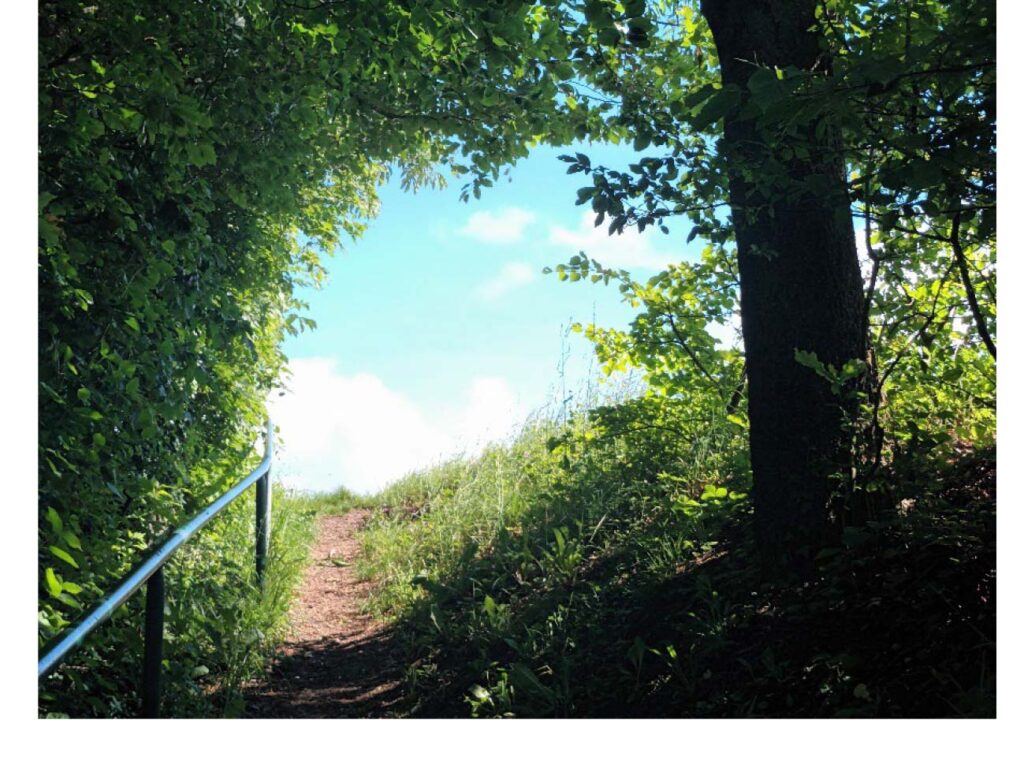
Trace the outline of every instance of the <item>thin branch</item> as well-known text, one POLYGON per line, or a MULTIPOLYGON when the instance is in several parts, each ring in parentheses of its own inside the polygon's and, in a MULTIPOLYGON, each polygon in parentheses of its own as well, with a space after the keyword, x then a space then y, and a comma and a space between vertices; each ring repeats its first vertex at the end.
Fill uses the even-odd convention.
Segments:
POLYGON ((721 396, 721 388, 718 382, 710 372, 705 367, 692 349, 690 348, 681 332, 678 329, 673 316, 671 313, 666 313, 669 325, 679 344, 687 355, 698 369, 716 388, 721 396))
POLYGON ((740 379, 729 400, 726 407, 726 414, 731 415, 735 413, 742 398, 747 379, 747 366, 745 361, 741 374, 740 379))
MULTIPOLYGON (((955 264, 951 264, 939 281, 939 286, 933 298, 930 312, 926 315, 925 320, 913 338, 909 340, 909 346, 913 346, 920 342, 928 329, 934 321, 938 313, 938 303, 947 280, 955 264)), ((899 363, 907 355, 907 350, 903 350, 894 359, 882 375, 878 383, 878 391, 881 392, 885 384, 899 363)), ((924 315, 922 312, 917 315, 924 315)))
POLYGON ((960 240, 961 213, 956 213, 953 217, 951 232, 949 240, 952 246, 962 283, 965 289, 969 305, 981 338, 994 360, 996 359, 996 346, 991 337, 977 299, 975 290, 971 281, 965 255, 960 240))
MULTIPOLYGON (((938 313, 938 303, 947 280, 954 267, 950 265, 940 280, 938 289, 932 301, 931 312, 926 315, 925 320, 913 338, 909 340, 909 346, 898 354, 878 379, 873 389, 872 432, 874 439, 874 457, 870 475, 874 475, 881 463, 881 458, 885 440, 885 431, 880 422, 879 413, 885 384, 908 352, 909 348, 921 341, 927 330, 934 321, 938 313)), ((877 357, 872 350, 871 358, 873 365, 873 373, 878 374, 877 357)))
POLYGON ((872 211, 870 203, 870 182, 864 181, 864 241, 866 251, 872 262, 872 266, 869 283, 864 299, 863 330, 865 345, 869 343, 870 325, 870 313, 876 287, 880 263, 880 257, 874 250, 871 243, 872 227, 872 211))
MULTIPOLYGON (((957 66, 938 67, 905 72, 894 77, 884 87, 884 91, 891 91, 894 87, 894 83, 903 79, 912 79, 931 75, 944 74, 963 73, 977 69, 984 70, 996 67, 996 60, 985 60, 957 66)), ((861 84, 837 87, 832 91, 841 92, 874 87, 874 81, 861 84)))

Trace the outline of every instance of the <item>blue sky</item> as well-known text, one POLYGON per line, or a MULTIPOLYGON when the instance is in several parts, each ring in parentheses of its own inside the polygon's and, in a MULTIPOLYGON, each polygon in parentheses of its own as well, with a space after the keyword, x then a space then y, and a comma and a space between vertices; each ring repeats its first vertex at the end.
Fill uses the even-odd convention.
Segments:
MULTIPOLYGON (((458 179, 443 190, 401 191, 397 175, 381 192, 381 210, 363 236, 327 260, 328 282, 322 289, 304 292, 319 328, 290 339, 285 346, 293 374, 284 396, 273 395, 270 409, 284 441, 279 469, 286 485, 313 490, 330 490, 343 485, 360 492, 374 491, 404 473, 507 436, 531 412, 560 392, 559 366, 564 349, 569 352, 565 375, 570 386, 581 382, 592 368, 592 348, 580 335, 563 336, 567 324, 594 319, 601 326, 625 326, 633 315, 614 286, 562 282, 541 272, 584 250, 601 262, 649 277, 668 262, 694 257, 700 247, 683 245, 688 229, 678 220, 670 235, 654 232, 607 237, 606 227, 594 228, 590 210, 575 205, 576 190, 588 179, 565 173, 566 164, 556 159, 569 148, 538 148, 478 200, 461 203, 458 179)), ((597 163, 624 167, 639 156, 628 147, 580 146, 597 163)))

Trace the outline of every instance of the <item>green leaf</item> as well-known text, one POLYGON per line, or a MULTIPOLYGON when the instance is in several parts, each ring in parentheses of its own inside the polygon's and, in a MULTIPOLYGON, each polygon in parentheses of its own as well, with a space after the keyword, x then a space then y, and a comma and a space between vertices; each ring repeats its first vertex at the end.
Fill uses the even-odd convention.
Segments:
POLYGON ((635 17, 643 15, 646 4, 646 0, 623 0, 624 15, 627 17, 635 17))
POLYGON ((186 149, 189 162, 198 167, 209 165, 216 163, 216 153, 212 144, 207 142, 196 144, 187 144, 186 149))
POLYGON ((63 593, 55 597, 57 600, 66 605, 78 610, 84 610, 83 606, 72 596, 63 593))
POLYGON ((78 536, 73 531, 68 530, 61 532, 61 537, 68 546, 77 550, 81 550, 81 543, 78 536))
POLYGON ((45 579, 47 590, 52 597, 57 597, 61 594, 62 588, 62 583, 55 573, 52 568, 46 568, 45 573, 45 579))
POLYGON ((766 107, 786 97, 787 93, 775 70, 761 66, 748 79, 747 85, 752 94, 754 100, 762 107, 766 107))
POLYGON ((529 690, 534 694, 539 696, 549 703, 555 702, 556 696, 555 692, 541 682, 530 668, 521 663, 514 663, 509 670, 509 676, 511 680, 521 688, 529 690))
POLYGON ((825 368, 814 352, 805 351, 797 349, 795 352, 795 359, 798 364, 811 368, 820 374, 825 368))
POLYGON ((484 609, 486 613, 491 620, 493 622, 497 616, 498 609, 495 601, 490 595, 486 595, 483 602, 484 609))
POLYGON ((699 113, 691 121, 691 127, 696 130, 704 130, 724 117, 736 107, 741 101, 741 91, 734 85, 727 85, 718 91, 706 101, 699 113))
POLYGON ((60 230, 55 224, 41 215, 38 222, 38 233, 44 244, 49 247, 56 246, 60 241, 60 230))
POLYGON ((79 566, 73 557, 66 551, 58 547, 50 545, 48 549, 55 556, 77 569, 79 568, 79 566))
POLYGON ((815 560, 823 561, 828 560, 841 554, 842 554, 842 550, 835 547, 828 547, 820 550, 815 556, 815 560))
POLYGON ((52 506, 47 508, 46 517, 52 528, 55 533, 60 533, 63 528, 63 522, 59 515, 52 506))

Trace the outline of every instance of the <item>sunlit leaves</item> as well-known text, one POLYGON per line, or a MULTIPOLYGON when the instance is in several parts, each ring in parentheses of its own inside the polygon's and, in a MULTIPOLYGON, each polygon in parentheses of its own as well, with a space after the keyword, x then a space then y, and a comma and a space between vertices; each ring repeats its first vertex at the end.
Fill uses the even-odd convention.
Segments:
POLYGON ((48 550, 59 559, 77 569, 79 568, 77 561, 66 551, 64 549, 51 545, 48 550))
POLYGON ((556 118, 556 82, 573 76, 565 10, 516 2, 498 10, 484 5, 460 7, 441 1, 415 4, 367 2, 348 4, 173 2, 146 5, 116 2, 87 7, 61 0, 40 5, 39 247, 40 251, 40 504, 41 638, 46 640, 78 615, 79 605, 60 585, 54 566, 72 572, 82 592, 99 597, 162 532, 239 474, 262 421, 265 396, 283 373, 282 337, 315 325, 301 314, 300 287, 323 281, 320 255, 360 232, 377 207, 376 187, 396 168, 410 189, 439 182, 438 165, 460 162, 477 192, 540 139, 567 143, 576 124, 592 117, 585 103, 573 120, 556 118))
MULTIPOLYGON (((810 71, 767 66, 751 59, 745 87, 722 87, 707 25, 691 3, 651 3, 646 10, 657 28, 648 47, 629 49, 588 37, 593 53, 581 58, 580 75, 618 107, 604 115, 612 134, 617 127, 649 154, 630 166, 599 166, 567 154, 568 171, 589 179, 577 192, 577 204, 588 204, 611 234, 631 225, 642 231, 675 215, 687 218, 690 243, 700 237, 725 250, 731 245, 732 225, 724 213, 727 166, 751 184, 751 196, 769 206, 772 197, 802 195, 814 202, 851 202, 860 224, 870 224, 872 253, 863 255, 864 284, 871 287, 871 366, 858 366, 884 385, 873 394, 880 403, 878 422, 892 430, 884 455, 897 455, 903 444, 919 449, 959 439, 973 443, 992 439, 994 366, 986 357, 964 287, 952 268, 952 215, 958 215, 960 238, 985 325, 995 331, 995 133, 994 2, 969 0, 955 3, 831 0, 820 5, 817 15, 831 55, 830 64, 810 71), (791 175, 789 161, 820 160, 793 136, 809 129, 822 144, 832 141, 850 171, 846 197, 826 198, 820 175, 791 175), (742 154, 727 155, 719 142, 722 117, 729 114, 754 126, 766 146, 781 145, 754 168, 742 154), (939 432, 943 423, 957 428, 953 436, 939 432)), ((630 334, 587 328, 607 369, 644 365, 664 391, 690 391, 707 379, 678 370, 651 338, 673 307, 635 283, 623 295, 651 316, 635 320, 630 334)), ((732 263, 722 254, 719 275, 732 274, 732 263)), ((571 263, 558 271, 567 280, 579 268, 571 263)), ((707 291, 690 291, 717 308, 707 291)))
POLYGON ((58 597, 62 590, 62 583, 57 577, 52 568, 47 568, 44 573, 44 576, 46 588, 52 597, 58 597))

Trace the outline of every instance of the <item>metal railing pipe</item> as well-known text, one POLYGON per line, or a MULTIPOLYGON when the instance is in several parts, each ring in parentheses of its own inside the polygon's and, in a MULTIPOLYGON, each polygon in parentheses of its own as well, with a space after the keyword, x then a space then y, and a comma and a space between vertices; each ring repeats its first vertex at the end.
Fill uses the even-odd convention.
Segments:
POLYGON ((174 552, 223 509, 256 482, 265 477, 269 487, 269 474, 273 452, 273 427, 268 419, 264 455, 258 467, 222 495, 186 524, 181 526, 79 623, 61 636, 44 651, 38 662, 38 678, 45 676, 73 649, 79 645, 91 632, 121 606, 167 562, 174 552))

